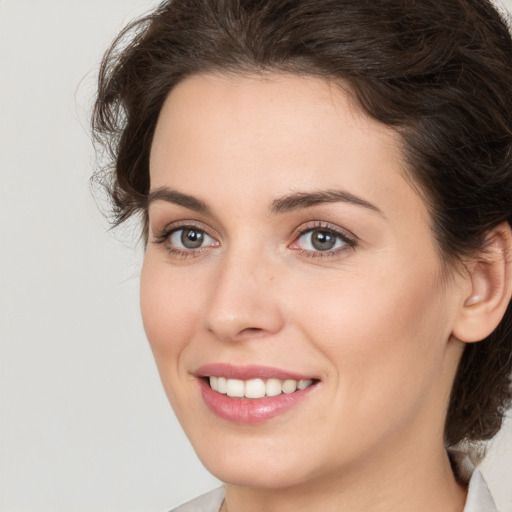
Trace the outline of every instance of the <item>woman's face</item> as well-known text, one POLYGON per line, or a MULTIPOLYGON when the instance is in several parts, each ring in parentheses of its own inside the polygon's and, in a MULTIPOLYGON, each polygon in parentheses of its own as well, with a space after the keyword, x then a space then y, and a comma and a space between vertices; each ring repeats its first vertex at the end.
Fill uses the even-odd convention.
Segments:
POLYGON ((450 334, 461 303, 462 285, 457 275, 445 280, 425 204, 408 182, 399 139, 393 131, 364 115, 337 86, 317 78, 275 74, 262 77, 198 75, 179 83, 165 102, 155 133, 150 164, 149 238, 141 278, 141 304, 144 324, 167 395, 183 427, 204 464, 220 479, 234 484, 267 487, 283 487, 358 470, 369 472, 377 460, 380 466, 442 447, 444 420, 449 392, 462 347, 450 334))

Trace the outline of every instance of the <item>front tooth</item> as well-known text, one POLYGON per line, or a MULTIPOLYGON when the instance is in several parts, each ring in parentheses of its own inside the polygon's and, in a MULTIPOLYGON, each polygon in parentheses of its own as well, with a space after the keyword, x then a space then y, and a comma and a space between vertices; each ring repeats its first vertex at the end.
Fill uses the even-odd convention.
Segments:
POLYGON ((244 381, 237 379, 227 379, 226 387, 227 395, 231 397, 235 397, 240 398, 244 397, 244 381))
POLYGON ((266 395, 269 396, 276 396, 281 394, 282 390, 282 381, 278 379, 268 379, 266 382, 266 395))
POLYGON ((312 384, 312 380, 300 380, 298 383, 297 388, 300 390, 302 390, 308 387, 312 384))
POLYGON ((209 377, 209 382, 210 386, 214 391, 218 391, 218 378, 213 376, 209 377))
POLYGON ((217 383, 218 387, 217 391, 220 393, 225 394, 227 393, 227 379, 223 377, 218 377, 217 383))
POLYGON ((297 388, 297 381, 292 379, 288 379, 283 382, 282 386, 282 390, 284 393, 289 394, 295 392, 297 388))
POLYGON ((261 398, 265 396, 266 388, 265 382, 260 379, 252 379, 245 382, 245 397, 250 398, 261 398))

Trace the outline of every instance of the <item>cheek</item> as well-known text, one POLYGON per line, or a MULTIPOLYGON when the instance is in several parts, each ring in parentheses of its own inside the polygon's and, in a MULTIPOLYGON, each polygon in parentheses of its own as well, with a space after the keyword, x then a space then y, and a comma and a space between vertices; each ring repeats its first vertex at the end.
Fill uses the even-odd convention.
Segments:
POLYGON ((308 294, 305 301, 296 302, 296 307, 302 311, 301 329, 331 363, 334 377, 339 381, 340 403, 350 403, 352 407, 371 409, 387 402, 396 401, 397 396, 414 398, 425 392, 441 369, 445 343, 450 334, 449 319, 441 297, 440 288, 431 277, 436 273, 416 269, 411 275, 400 272, 386 274, 378 271, 364 274, 346 273, 343 280, 327 282, 323 286, 309 287, 313 292, 308 294))
POLYGON ((145 331, 159 369, 161 373, 164 366, 177 364, 179 356, 191 338, 198 321, 198 306, 196 288, 188 279, 181 278, 173 274, 171 269, 154 262, 152 256, 146 256, 142 269, 140 283, 140 300, 142 317, 145 331))

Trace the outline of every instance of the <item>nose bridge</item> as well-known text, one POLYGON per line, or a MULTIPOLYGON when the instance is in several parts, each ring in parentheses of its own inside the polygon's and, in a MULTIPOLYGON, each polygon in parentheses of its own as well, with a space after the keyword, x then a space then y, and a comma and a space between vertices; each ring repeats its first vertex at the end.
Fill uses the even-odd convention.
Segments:
POLYGON ((212 287, 205 314, 205 328, 218 338, 228 342, 251 336, 276 333, 282 326, 282 317, 275 285, 276 269, 271 258, 262 249, 258 250, 253 243, 245 243, 241 240, 226 251, 219 259, 216 270, 216 275, 212 282, 212 287))

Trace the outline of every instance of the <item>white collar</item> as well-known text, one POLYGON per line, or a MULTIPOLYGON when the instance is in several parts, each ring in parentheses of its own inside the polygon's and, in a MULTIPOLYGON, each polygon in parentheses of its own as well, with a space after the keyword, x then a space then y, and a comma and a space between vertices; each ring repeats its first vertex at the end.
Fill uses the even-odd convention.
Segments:
POLYGON ((486 482, 480 470, 476 468, 471 461, 467 453, 450 449, 449 454, 458 477, 467 486, 468 490, 466 504, 463 512, 498 512, 497 508, 486 482))

